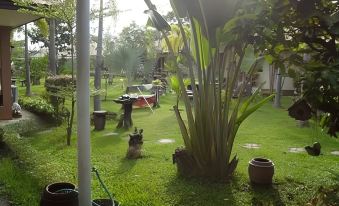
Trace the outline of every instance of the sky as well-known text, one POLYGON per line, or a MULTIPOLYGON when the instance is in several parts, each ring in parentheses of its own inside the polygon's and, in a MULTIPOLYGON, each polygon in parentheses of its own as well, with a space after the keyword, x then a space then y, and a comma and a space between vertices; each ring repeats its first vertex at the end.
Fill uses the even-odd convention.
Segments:
MULTIPOLYGON (((106 17, 104 20, 104 34, 109 34, 114 36, 118 36, 122 29, 127 26, 134 21, 139 25, 143 26, 147 24, 148 16, 143 12, 148 9, 144 1, 145 0, 116 0, 117 4, 118 10, 121 11, 116 19, 114 20, 110 17, 106 17)), ((157 7, 158 12, 163 15, 167 14, 168 12, 172 10, 170 5, 169 0, 151 0, 153 4, 157 7)), ((98 20, 94 20, 90 22, 91 27, 90 32, 93 35, 97 35, 98 20)), ((90 0, 91 8, 99 8, 99 0, 90 0)), ((24 40, 24 35, 21 33, 15 33, 15 39, 19 40, 24 40)), ((36 50, 40 48, 39 44, 29 44, 30 49, 36 50)), ((111 0, 104 0, 104 8, 106 3, 111 0)), ((29 24, 29 28, 30 27, 33 23, 29 24)))
MULTIPOLYGON (((118 10, 121 11, 114 22, 111 17, 104 18, 104 33, 108 33, 114 35, 118 35, 120 31, 134 21, 139 25, 143 25, 147 24, 148 16, 143 12, 148 9, 146 5, 143 0, 116 0, 117 2, 118 10)), ((152 0, 152 3, 156 6, 159 13, 163 15, 167 14, 171 9, 170 5, 169 0, 152 0)), ((91 22, 91 33, 96 33, 97 31, 98 20, 91 22)), ((91 0, 92 7, 99 7, 99 0, 91 0)))

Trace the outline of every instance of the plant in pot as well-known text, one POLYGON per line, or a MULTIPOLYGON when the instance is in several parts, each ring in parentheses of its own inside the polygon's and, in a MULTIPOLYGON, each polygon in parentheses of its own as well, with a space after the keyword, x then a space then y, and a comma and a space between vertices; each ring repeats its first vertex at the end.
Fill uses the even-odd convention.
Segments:
MULTIPOLYGON (((235 89, 238 84, 239 75, 242 71, 247 72, 248 76, 252 76, 261 65, 263 59, 255 55, 252 42, 248 39, 254 26, 253 22, 256 17, 252 10, 236 1, 204 0, 192 0, 186 1, 172 0, 171 3, 177 17, 178 23, 184 43, 184 47, 181 53, 186 60, 193 94, 193 107, 187 93, 182 92, 187 121, 182 117, 177 105, 173 107, 184 142, 185 147, 176 149, 172 159, 177 165, 179 174, 188 177, 193 176, 202 177, 219 181, 228 181, 238 164, 238 157, 231 154, 235 137, 240 124, 251 114, 271 99, 272 95, 250 105, 259 92, 259 89, 251 96, 247 98, 243 97, 244 85, 238 90, 237 99, 232 98, 235 89), (191 23, 191 41, 187 40, 180 17, 188 17, 191 23), (242 6, 243 12, 237 12, 237 6, 242 6)), ((186 90, 182 73, 178 66, 177 75, 181 92, 186 90)), ((158 18, 154 5, 149 1, 145 0, 151 11, 151 20, 158 18)), ((169 44, 168 49, 173 52, 169 44)))

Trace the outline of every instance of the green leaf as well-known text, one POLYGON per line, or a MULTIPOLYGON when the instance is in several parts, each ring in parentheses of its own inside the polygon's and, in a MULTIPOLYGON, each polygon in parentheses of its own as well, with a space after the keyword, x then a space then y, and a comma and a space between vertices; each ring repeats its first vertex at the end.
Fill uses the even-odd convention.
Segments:
POLYGON ((274 98, 275 94, 273 94, 269 96, 260 101, 249 109, 247 110, 243 113, 237 118, 236 124, 239 125, 249 116, 257 110, 262 106, 272 99, 274 98))
POLYGON ((180 92, 180 87, 178 78, 175 76, 171 76, 170 80, 171 84, 171 86, 172 90, 174 90, 178 96, 180 92))
POLYGON ((254 49, 252 45, 248 45, 250 46, 247 46, 243 60, 241 64, 241 70, 246 71, 244 72, 248 72, 251 70, 252 72, 257 70, 261 68, 262 68, 264 60, 264 59, 262 56, 256 57, 254 51, 254 49))
POLYGON ((225 34, 231 32, 236 28, 240 26, 242 26, 242 24, 244 21, 255 20, 257 17, 257 15, 253 14, 243 14, 245 15, 237 16, 233 18, 228 21, 227 22, 223 27, 223 31, 225 34))
POLYGON ((266 82, 262 82, 264 83, 261 83, 254 93, 247 99, 246 99, 242 105, 242 106, 239 111, 241 115, 242 114, 247 110, 247 109, 251 103, 258 95, 261 89, 266 82))
POLYGON ((42 35, 46 38, 48 37, 49 33, 49 27, 47 21, 46 23, 46 19, 42 18, 44 19, 39 19, 39 20, 35 22, 36 26, 38 27, 42 35))
MULTIPOLYGON (((196 61, 200 61, 200 65, 204 68, 205 68, 209 65, 211 60, 210 57, 210 45, 206 37, 203 35, 201 26, 200 26, 199 22, 195 19, 193 20, 193 24, 194 24, 196 29, 197 43, 198 48, 195 47, 194 38, 191 38, 192 57, 193 56, 195 60, 196 61), (194 54, 196 54, 196 48, 197 50, 198 49, 200 56, 198 57, 194 54)), ((192 34, 193 36, 193 31, 192 34)))
POLYGON ((156 10, 150 9, 145 12, 149 15, 149 20, 147 21, 151 21, 153 26, 158 30, 161 31, 170 31, 171 29, 170 25, 166 22, 166 21, 156 10))
POLYGON ((264 55, 265 60, 270 64, 272 64, 275 60, 276 58, 271 55, 264 55))
POLYGON ((285 48, 283 44, 278 44, 278 45, 274 47, 274 51, 277 55, 278 54, 283 51, 285 50, 285 48))

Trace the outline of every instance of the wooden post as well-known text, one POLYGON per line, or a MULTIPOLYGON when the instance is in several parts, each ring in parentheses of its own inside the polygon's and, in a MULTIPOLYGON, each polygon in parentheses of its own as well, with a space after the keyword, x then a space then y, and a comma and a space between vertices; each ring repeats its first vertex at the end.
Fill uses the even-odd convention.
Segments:
POLYGON ((12 107, 11 85, 11 75, 10 54, 10 34, 11 28, 9 27, 1 27, 0 25, 0 66, 1 74, 0 78, 2 94, 3 96, 3 101, 1 106, 0 104, 0 119, 3 120, 8 120, 12 119, 12 111, 11 107, 12 107))

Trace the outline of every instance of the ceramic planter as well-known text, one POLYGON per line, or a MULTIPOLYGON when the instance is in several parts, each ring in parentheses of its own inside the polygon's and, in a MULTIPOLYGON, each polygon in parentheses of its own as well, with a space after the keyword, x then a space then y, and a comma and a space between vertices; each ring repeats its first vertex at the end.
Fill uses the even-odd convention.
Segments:
POLYGON ((41 197, 40 206, 78 206, 78 194, 75 190, 75 185, 71 183, 61 182, 56 183, 50 184, 45 187, 41 197))
POLYGON ((274 173, 274 164, 271 160, 263 158, 255 158, 250 161, 249 162, 248 170, 250 181, 255 184, 272 184, 272 180, 274 173))

